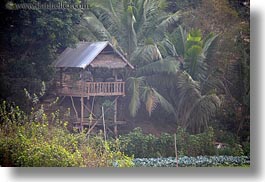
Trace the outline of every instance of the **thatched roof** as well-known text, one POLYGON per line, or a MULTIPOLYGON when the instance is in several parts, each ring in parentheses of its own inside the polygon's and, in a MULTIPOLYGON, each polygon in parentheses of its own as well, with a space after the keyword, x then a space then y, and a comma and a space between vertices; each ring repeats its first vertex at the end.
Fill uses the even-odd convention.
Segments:
POLYGON ((81 42, 77 44, 75 48, 66 48, 55 62, 54 66, 58 68, 81 68, 85 69, 89 65, 94 68, 98 67, 103 68, 123 68, 127 66, 128 66, 133 69, 134 68, 119 51, 118 51, 107 41, 103 41, 105 42, 92 42, 94 43, 86 42, 81 42))

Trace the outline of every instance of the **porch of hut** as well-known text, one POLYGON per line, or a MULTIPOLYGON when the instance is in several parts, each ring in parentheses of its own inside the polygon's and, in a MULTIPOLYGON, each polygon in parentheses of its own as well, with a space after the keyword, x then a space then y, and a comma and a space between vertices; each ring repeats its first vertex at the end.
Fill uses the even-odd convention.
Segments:
POLYGON ((72 108, 75 114, 75 118, 74 125, 82 131, 84 127, 88 126, 89 130, 88 132, 92 131, 97 125, 104 125, 104 131, 106 124, 109 128, 107 129, 113 128, 113 132, 117 137, 118 129, 118 125, 127 123, 124 121, 120 121, 117 117, 118 98, 121 96, 125 96, 125 83, 121 75, 117 74, 124 69, 128 68, 133 70, 134 68, 119 51, 118 51, 107 41, 103 42, 81 42, 77 44, 75 48, 66 48, 55 62, 54 65, 57 71, 55 82, 57 95, 63 98, 68 97, 71 99, 72 104, 72 108), (104 109, 103 106, 100 117, 93 113, 95 97, 99 96, 104 97, 112 97, 114 106, 113 120, 105 120, 104 115, 104 109), (92 106, 89 105, 89 100, 92 100, 92 106), (76 102, 80 99, 80 104, 76 102), (76 106, 80 105, 80 107, 76 106))

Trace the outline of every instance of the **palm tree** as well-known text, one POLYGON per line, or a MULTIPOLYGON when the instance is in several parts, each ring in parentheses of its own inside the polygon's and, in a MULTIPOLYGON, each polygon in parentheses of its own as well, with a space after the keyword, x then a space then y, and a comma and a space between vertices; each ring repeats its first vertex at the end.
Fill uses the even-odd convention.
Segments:
POLYGON ((215 77, 217 76, 212 76, 213 71, 209 67, 207 63, 209 60, 208 54, 211 50, 218 35, 209 34, 204 40, 200 31, 201 30, 191 30, 188 34, 180 25, 177 30, 170 34, 169 33, 160 44, 161 49, 163 50, 164 54, 180 63, 180 70, 178 75, 172 88, 174 88, 174 91, 172 91, 177 99, 170 99, 175 100, 174 105, 177 115, 177 119, 182 127, 190 129, 194 133, 202 131, 205 127, 208 127, 208 122, 213 115, 214 115, 221 103, 220 99, 216 94, 216 88, 220 87, 224 88, 223 82, 215 77))
POLYGON ((168 28, 178 23, 179 19, 179 14, 177 13, 169 15, 163 11, 163 1, 149 0, 125 0, 121 1, 113 0, 103 0, 105 1, 96 2, 92 5, 93 7, 86 15, 82 24, 83 28, 85 27, 89 35, 92 34, 95 39, 110 41, 116 48, 124 54, 130 62, 134 64, 137 70, 130 74, 128 80, 131 93, 130 112, 132 116, 135 116, 138 110, 140 103, 145 102, 147 111, 150 115, 157 105, 159 104, 168 111, 174 113, 174 109, 168 101, 153 88, 151 84, 145 79, 147 75, 150 76, 166 70, 168 72, 172 71, 176 72, 176 69, 167 70, 167 69, 176 67, 177 62, 163 61, 161 54, 156 43, 164 38, 165 33, 168 28))
POLYGON ((194 133, 198 133, 202 132, 206 128, 208 128, 208 123, 210 119, 214 116, 218 109, 221 103, 221 101, 217 95, 213 92, 206 95, 202 95, 200 86, 199 82, 193 80, 191 76, 188 73, 184 72, 184 74, 180 74, 176 84, 176 92, 179 99, 177 103, 178 120, 180 124, 183 128, 188 129, 194 133))
MULTIPOLYGON (((200 84, 196 81, 188 74, 193 72, 197 74, 197 68, 193 69, 189 72, 186 68, 182 70, 180 65, 184 62, 180 61, 181 55, 192 57, 189 53, 185 54, 181 54, 178 50, 181 46, 174 45, 174 42, 169 40, 167 34, 169 28, 176 25, 179 21, 179 13, 168 15, 162 11, 162 1, 150 0, 125 0, 121 1, 113 0, 103 0, 94 4, 94 8, 85 15, 81 30, 86 30, 88 35, 93 39, 98 40, 109 40, 119 50, 125 54, 127 58, 136 68, 134 71, 129 73, 127 77, 131 99, 129 105, 129 109, 132 116, 136 116, 141 104, 144 104, 149 116, 159 104, 167 111, 173 114, 182 127, 189 129, 195 132, 200 132, 206 126, 207 128, 207 122, 218 106, 219 100, 214 94, 205 96, 201 96, 200 84)), ((183 49, 186 48, 186 39, 183 39, 183 49)), ((202 49, 207 48, 208 43, 205 42, 202 49)), ((183 36, 181 37, 185 38, 183 30, 183 36)), ((202 50, 201 52, 207 53, 202 50)))
POLYGON ((170 34, 163 40, 163 44, 166 48, 169 55, 176 57, 180 61, 183 66, 183 69, 187 71, 191 76, 195 80, 202 82, 204 82, 207 78, 208 71, 209 67, 208 66, 207 61, 210 61, 208 54, 214 47, 214 43, 219 35, 217 33, 216 35, 212 33, 208 34, 204 39, 201 32, 199 29, 192 29, 189 33, 180 26, 174 32, 170 34))
POLYGON ((216 89, 220 92, 226 92, 226 87, 222 80, 223 80, 223 75, 219 68, 212 65, 211 60, 212 56, 214 56, 215 44, 219 35, 220 34, 216 34, 210 33, 204 39, 201 32, 197 29, 192 29, 189 33, 184 29, 180 25, 175 31, 170 34, 168 34, 166 38, 162 41, 162 48, 166 51, 168 55, 173 57, 181 63, 181 69, 187 71, 191 76, 195 80, 200 82, 201 89, 202 93, 206 93, 211 92, 216 89))
POLYGON ((147 39, 151 39, 155 41, 162 40, 167 29, 171 26, 179 22, 179 14, 177 13, 169 15, 163 11, 164 1, 148 0, 124 0, 120 1, 116 0, 107 0, 95 1, 91 0, 90 2, 92 7, 90 11, 88 11, 84 17, 83 25, 86 27, 86 31, 88 30, 100 40, 107 40, 111 42, 115 45, 123 50, 129 60, 130 60, 132 54, 139 45, 143 45, 147 39))

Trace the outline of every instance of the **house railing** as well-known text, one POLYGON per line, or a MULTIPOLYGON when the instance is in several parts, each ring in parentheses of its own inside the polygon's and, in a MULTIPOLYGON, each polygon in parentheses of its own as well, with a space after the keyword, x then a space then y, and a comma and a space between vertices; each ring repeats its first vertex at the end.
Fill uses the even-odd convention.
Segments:
POLYGON ((105 95, 125 95, 125 82, 89 82, 85 84, 85 93, 86 91, 88 95, 96 96, 105 95))
POLYGON ((125 94, 125 82, 86 82, 78 81, 74 83, 62 83, 61 86, 58 87, 58 92, 60 95, 71 96, 83 97, 92 96, 113 96, 120 95, 124 96, 125 94))

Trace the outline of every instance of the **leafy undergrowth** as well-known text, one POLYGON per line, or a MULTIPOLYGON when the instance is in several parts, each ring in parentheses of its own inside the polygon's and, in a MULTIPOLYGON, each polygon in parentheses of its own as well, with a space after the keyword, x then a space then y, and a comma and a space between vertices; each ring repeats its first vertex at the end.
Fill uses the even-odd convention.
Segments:
MULTIPOLYGON (((70 132, 67 128, 67 122, 61 119, 62 117, 59 111, 50 114, 50 116, 45 114, 42 107, 37 110, 32 109, 32 113, 26 114, 18 107, 3 102, 0 106, 0 166, 35 167, 93 167, 176 167, 176 161, 174 157, 162 158, 151 158, 151 156, 174 156, 174 151, 173 146, 174 142, 172 136, 164 133, 159 139, 151 135, 145 135, 138 129, 127 135, 120 137, 116 140, 105 141, 102 133, 94 136, 89 136, 84 132, 70 132), (134 159, 127 156, 135 156, 139 158, 134 159), (148 158, 140 158, 139 156, 150 157, 148 158)), ((250 162, 249 157, 241 156, 242 157, 224 156, 203 156, 199 155, 196 157, 180 157, 177 164, 181 167, 208 167, 231 166, 249 166, 250 162)), ((177 137, 178 148, 185 154, 190 154, 207 153, 212 147, 212 130, 196 136, 190 136, 181 130, 179 130, 177 137)))
POLYGON ((40 109, 36 111, 33 110, 28 116, 18 107, 9 106, 5 101, 0 106, 0 114, 1 118, 0 125, 0 166, 31 167, 129 167, 133 166, 132 158, 125 155, 124 153, 120 152, 118 144, 116 141, 110 142, 104 140, 103 135, 87 136, 85 132, 78 132, 72 133, 67 130, 67 122, 60 120, 60 113, 58 112, 53 113, 52 122, 55 124, 49 124, 48 119, 49 117, 40 109))
MULTIPOLYGON (((191 157, 183 156, 178 159, 178 166, 181 167, 249 167, 250 165, 250 158, 246 156, 203 156, 191 157)), ((169 158, 135 158, 134 161, 135 167, 176 167, 176 158, 172 157, 167 157, 169 158)))
MULTIPOLYGON (((175 156, 174 142, 174 136, 171 134, 163 133, 158 137, 154 135, 150 134, 144 134, 141 128, 135 128, 134 130, 127 134, 119 136, 119 140, 122 151, 129 156, 133 156, 136 158, 151 158, 168 157, 175 156)), ((209 127, 205 132, 198 134, 193 135, 188 133, 184 129, 179 127, 176 133, 176 143, 178 151, 178 156, 194 156, 192 157, 201 156, 215 156, 219 155, 228 156, 241 156, 246 155, 243 151, 242 146, 235 142, 231 142, 231 144, 227 144, 226 148, 218 149, 214 146, 215 140, 214 132, 213 128, 209 127)))

